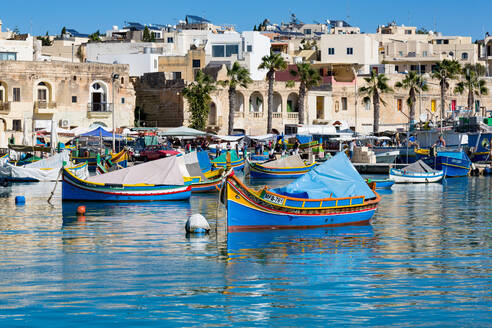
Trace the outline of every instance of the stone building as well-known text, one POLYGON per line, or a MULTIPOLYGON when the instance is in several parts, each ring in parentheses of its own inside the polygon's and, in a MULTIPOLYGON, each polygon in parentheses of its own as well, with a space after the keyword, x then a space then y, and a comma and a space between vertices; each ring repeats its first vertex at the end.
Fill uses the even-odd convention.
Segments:
POLYGON ((33 131, 49 127, 52 120, 61 128, 88 127, 95 122, 108 127, 112 127, 112 111, 115 110, 115 124, 117 128, 133 126, 135 97, 133 86, 129 79, 128 65, 113 65, 89 63, 5 61, 0 61, 0 139, 1 147, 5 147, 6 136, 14 135, 17 141, 21 140, 24 133, 31 136, 33 131))

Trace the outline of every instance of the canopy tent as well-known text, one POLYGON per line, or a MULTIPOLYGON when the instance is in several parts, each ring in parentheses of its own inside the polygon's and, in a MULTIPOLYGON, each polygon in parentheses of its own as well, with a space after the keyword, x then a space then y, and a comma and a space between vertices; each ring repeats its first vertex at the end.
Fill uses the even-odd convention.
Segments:
POLYGON ((175 137, 184 136, 193 136, 191 137, 207 136, 211 134, 205 132, 190 128, 189 127, 181 126, 182 127, 173 128, 168 130, 164 132, 160 132, 158 136, 177 136, 175 137))
POLYGON ((374 198, 375 194, 356 170, 344 152, 340 152, 330 159, 286 186, 272 190, 273 192, 284 195, 293 197, 315 199, 320 199, 332 197, 337 198, 341 198, 359 196, 363 196, 367 198, 374 198))
MULTIPOLYGON (((211 161, 212 163, 221 162, 226 162, 227 158, 227 152, 225 152, 220 155, 220 156, 216 158, 211 161)), ((231 156, 231 162, 239 161, 241 159, 238 155, 235 150, 234 150, 229 151, 229 152, 231 156)))
MULTIPOLYGON (((78 135, 81 137, 95 137, 112 138, 113 134, 112 132, 109 132, 100 126, 98 126, 98 127, 92 130, 85 133, 78 135)), ((115 137, 119 139, 123 137, 122 136, 116 134, 115 137)))
POLYGON ((123 184, 142 184, 165 185, 184 185, 183 175, 181 173, 176 156, 172 156, 125 168, 100 175, 93 176, 88 179, 88 181, 98 183, 123 184))
POLYGON ((304 167, 306 166, 299 155, 293 155, 285 157, 269 162, 263 163, 262 166, 270 168, 287 168, 304 167))
POLYGON ((233 142, 237 141, 245 137, 246 136, 233 136, 219 135, 215 135, 211 138, 226 141, 233 142))
POLYGON ((259 141, 263 141, 276 140, 276 139, 278 135, 276 134, 265 134, 267 135, 251 136, 247 136, 247 138, 252 140, 259 141))

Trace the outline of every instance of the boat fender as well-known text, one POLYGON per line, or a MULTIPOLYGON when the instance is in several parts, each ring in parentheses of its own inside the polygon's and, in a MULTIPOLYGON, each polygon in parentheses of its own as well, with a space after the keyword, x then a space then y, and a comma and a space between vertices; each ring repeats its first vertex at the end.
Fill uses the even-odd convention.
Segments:
POLYGON ((209 224, 205 217, 200 214, 192 214, 188 219, 185 225, 185 228, 188 233, 208 233, 211 229, 209 224))
POLYGON ((16 196, 15 199, 15 204, 18 205, 24 205, 25 203, 25 197, 23 196, 16 196))

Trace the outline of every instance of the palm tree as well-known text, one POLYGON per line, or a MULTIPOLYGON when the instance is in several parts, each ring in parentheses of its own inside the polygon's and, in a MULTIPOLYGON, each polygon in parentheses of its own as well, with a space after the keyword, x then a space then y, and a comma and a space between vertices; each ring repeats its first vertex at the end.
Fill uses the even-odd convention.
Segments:
POLYGON ((228 95, 229 93, 229 110, 228 133, 230 136, 233 132, 234 122, 234 110, 236 107, 236 99, 237 101, 236 92, 236 88, 239 86, 246 88, 253 81, 251 80, 249 70, 241 66, 238 62, 234 62, 231 68, 227 68, 227 72, 228 80, 218 82, 223 86, 229 86, 228 95))
POLYGON ((409 107, 409 123, 413 122, 415 118, 415 114, 416 94, 429 90, 425 78, 413 71, 409 72, 403 80, 395 83, 395 88, 401 88, 409 90, 409 96, 407 99, 407 104, 409 107))
POLYGON ((210 95, 216 88, 213 78, 210 76, 205 74, 201 71, 197 71, 195 78, 195 82, 191 83, 183 89, 183 95, 190 105, 191 121, 190 127, 199 130, 204 130, 206 126, 206 123, 210 108, 211 97, 210 95))
POLYGON ((388 77, 384 74, 378 74, 374 71, 371 71, 371 76, 363 79, 367 82, 367 86, 359 87, 359 94, 366 95, 364 98, 364 102, 367 102, 371 100, 370 98, 372 95, 372 100, 374 108, 374 117, 373 132, 376 133, 379 131, 380 102, 381 104, 386 105, 385 101, 381 98, 381 94, 393 92, 393 90, 388 84, 388 77))
POLYGON ((473 65, 467 64, 463 69, 461 73, 464 81, 458 82, 454 90, 455 93, 463 94, 466 88, 468 91, 468 107, 471 111, 475 102, 475 96, 487 95, 489 91, 486 85, 486 81, 484 79, 480 79, 480 77, 485 75, 485 67, 480 64, 473 65))
POLYGON ((302 62, 296 64, 296 70, 290 70, 290 74, 294 77, 297 77, 300 83, 299 89, 298 106, 299 123, 304 124, 304 101, 306 94, 307 90, 319 84, 321 80, 321 78, 317 71, 313 68, 309 62, 302 62))
POLYGON ((449 88, 449 80, 457 79, 461 70, 461 66, 459 62, 455 60, 447 60, 445 59, 438 63, 437 64, 432 75, 433 78, 439 80, 441 91, 441 119, 443 119, 445 114, 445 94, 449 88))
POLYGON ((275 76, 275 72, 279 70, 285 70, 287 67, 287 62, 283 58, 280 53, 276 54, 270 51, 270 55, 267 55, 262 58, 262 62, 258 68, 268 70, 266 77, 268 81, 268 106, 267 129, 267 133, 270 133, 272 129, 273 102, 275 76))

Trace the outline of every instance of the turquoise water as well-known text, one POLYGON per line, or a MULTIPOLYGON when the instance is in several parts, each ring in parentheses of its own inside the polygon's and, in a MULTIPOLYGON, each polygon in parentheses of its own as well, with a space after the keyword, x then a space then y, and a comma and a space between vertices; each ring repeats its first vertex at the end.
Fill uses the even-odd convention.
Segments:
POLYGON ((348 228, 276 231, 226 234, 224 228, 224 211, 217 207, 217 195, 193 196, 190 202, 134 204, 87 204, 85 219, 74 216, 77 203, 60 203, 60 185, 56 190, 52 208, 46 201, 54 183, 22 184, 0 189, 0 327, 56 327, 79 326, 98 327, 119 324, 126 326, 336 326, 423 326, 428 327, 457 326, 490 326, 492 302, 492 219, 491 178, 474 177, 447 180, 442 184, 418 185, 395 185, 392 191, 382 192, 383 199, 371 226, 348 228), (192 213, 203 213, 214 227, 210 235, 186 236, 183 224, 192 213), (14 203, 15 195, 26 195, 26 205, 17 207, 14 203))

